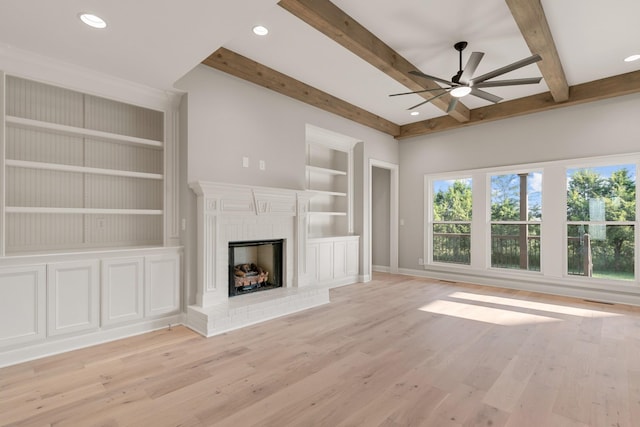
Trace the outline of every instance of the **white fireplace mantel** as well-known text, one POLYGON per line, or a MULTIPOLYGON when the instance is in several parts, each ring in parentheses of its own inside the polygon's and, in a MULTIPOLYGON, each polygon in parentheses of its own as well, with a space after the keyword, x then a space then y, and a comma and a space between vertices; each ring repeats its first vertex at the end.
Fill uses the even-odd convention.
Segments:
MULTIPOLYGON (((307 203, 311 195, 308 191, 198 181, 189 185, 197 195, 197 284, 196 305, 189 307, 188 317, 207 317, 196 322, 199 326, 193 328, 207 336, 220 332, 212 325, 216 322, 209 318, 214 313, 224 312, 229 303, 228 290, 229 283, 228 248, 229 242, 284 239, 283 288, 258 293, 269 294, 269 299, 277 299, 279 294, 286 294, 286 299, 291 301, 298 293, 305 302, 302 307, 294 302, 295 309, 289 309, 280 300, 274 303, 284 315, 307 307, 313 298, 309 298, 308 292, 303 296, 301 289, 308 288, 306 261, 307 237, 307 203), (210 327, 204 328, 205 323, 210 327)), ((256 300, 255 296, 251 294, 233 297, 233 306, 236 307, 244 301, 256 300)), ((318 303, 328 303, 328 292, 307 289, 320 296, 318 303)), ((279 314, 261 308, 267 318, 275 317, 279 314)), ((235 322, 224 322, 232 325, 226 330, 234 328, 235 322)))

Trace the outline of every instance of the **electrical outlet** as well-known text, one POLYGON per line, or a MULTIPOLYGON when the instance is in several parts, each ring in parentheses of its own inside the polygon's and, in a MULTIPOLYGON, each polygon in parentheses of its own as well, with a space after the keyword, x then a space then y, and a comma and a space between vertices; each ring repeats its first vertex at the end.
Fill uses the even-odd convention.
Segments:
POLYGON ((263 171, 266 170, 266 164, 264 160, 260 160, 259 163, 259 169, 263 171))
POLYGON ((249 166, 249 158, 247 157, 243 157, 242 160, 242 165, 244 168, 248 168, 249 166))
POLYGON ((186 220, 187 219, 183 218, 181 220, 181 227, 182 231, 185 231, 186 229, 186 220))

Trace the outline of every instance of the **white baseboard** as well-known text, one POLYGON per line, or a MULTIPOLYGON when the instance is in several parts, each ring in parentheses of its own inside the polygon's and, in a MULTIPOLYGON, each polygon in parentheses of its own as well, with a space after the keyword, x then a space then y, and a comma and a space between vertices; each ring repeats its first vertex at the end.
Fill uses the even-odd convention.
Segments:
POLYGON ((386 266, 372 265, 372 271, 377 272, 389 273, 391 272, 391 268, 388 266, 386 266))
POLYGON ((511 275, 505 278, 478 274, 466 274, 462 272, 453 272, 406 269, 399 269, 399 274, 448 281, 498 287, 502 288, 529 291, 601 302, 633 305, 640 306, 640 294, 632 290, 626 291, 622 289, 597 289, 590 284, 582 283, 572 280, 553 279, 546 277, 532 277, 528 275, 511 275))
POLYGON ((84 334, 58 338, 19 347, 0 352, 0 368, 74 350, 146 333, 172 326, 182 325, 186 322, 184 314, 173 315, 115 328, 103 329, 84 334))
POLYGON ((361 283, 366 283, 372 281, 370 273, 365 275, 359 275, 357 281, 361 283))

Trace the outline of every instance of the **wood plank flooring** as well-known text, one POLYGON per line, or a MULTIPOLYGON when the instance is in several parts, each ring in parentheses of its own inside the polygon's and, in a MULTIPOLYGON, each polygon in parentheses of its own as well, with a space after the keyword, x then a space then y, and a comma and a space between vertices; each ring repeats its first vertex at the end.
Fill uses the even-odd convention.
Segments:
POLYGON ((640 426, 640 308, 620 305, 605 305, 567 298, 378 273, 372 282, 332 289, 330 304, 208 339, 181 326, 0 369, 0 426, 379 426, 606 427, 640 426))

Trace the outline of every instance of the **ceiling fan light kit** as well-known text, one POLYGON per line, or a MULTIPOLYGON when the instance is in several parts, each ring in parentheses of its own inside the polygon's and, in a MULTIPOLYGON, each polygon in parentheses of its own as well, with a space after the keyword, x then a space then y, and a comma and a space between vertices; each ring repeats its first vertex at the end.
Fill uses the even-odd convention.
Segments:
POLYGON ((411 110, 449 93, 453 96, 446 112, 452 111, 455 107, 459 98, 470 94, 493 103, 501 102, 502 98, 482 90, 478 88, 536 84, 540 82, 541 77, 513 79, 508 80, 490 81, 491 79, 539 61, 541 57, 536 54, 477 77, 472 77, 484 55, 484 52, 472 52, 466 65, 462 69, 462 52, 469 44, 465 41, 461 41, 454 44, 454 49, 459 52, 459 70, 450 81, 423 73, 419 71, 409 71, 410 74, 432 80, 449 86, 436 89, 429 89, 389 95, 395 96, 428 92, 442 92, 424 101, 409 108, 411 110))
POLYGON ((453 88, 450 93, 453 96, 459 98, 463 97, 471 93, 472 91, 471 87, 465 86, 460 86, 453 88))

